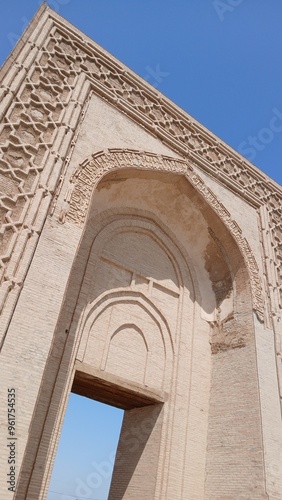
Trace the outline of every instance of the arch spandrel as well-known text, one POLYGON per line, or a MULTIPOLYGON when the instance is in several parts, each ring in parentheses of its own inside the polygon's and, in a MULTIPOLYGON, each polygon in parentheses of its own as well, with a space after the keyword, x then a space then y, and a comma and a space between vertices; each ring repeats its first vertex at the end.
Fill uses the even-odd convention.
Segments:
POLYGON ((224 225, 235 242, 243 258, 247 268, 251 284, 253 308, 260 321, 264 321, 264 304, 258 266, 249 244, 242 234, 241 228, 231 217, 229 212, 194 170, 189 161, 156 154, 133 150, 111 149, 96 153, 82 163, 71 178, 65 198, 65 203, 59 217, 60 223, 71 222, 83 226, 87 217, 93 192, 100 182, 109 174, 113 174, 123 169, 128 169, 174 174, 185 177, 200 197, 224 225))

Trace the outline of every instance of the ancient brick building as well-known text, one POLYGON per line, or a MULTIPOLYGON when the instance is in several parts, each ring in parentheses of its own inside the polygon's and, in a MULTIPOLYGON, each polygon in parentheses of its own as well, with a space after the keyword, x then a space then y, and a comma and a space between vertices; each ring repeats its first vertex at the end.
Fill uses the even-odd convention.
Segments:
POLYGON ((223 142, 46 6, 40 9, 2 69, 0 90, 2 126, 0 135, 1 269, 1 438, 0 499, 37 500, 45 498, 69 393, 74 392, 126 409, 110 493, 110 499, 186 499, 282 499, 282 434, 280 400, 282 388, 281 360, 282 250, 281 207, 282 193, 280 187, 223 142), (7 460, 16 448, 16 470, 7 460), (13 493, 13 476, 17 485, 13 493), (13 418, 14 400, 17 408, 13 418), (7 403, 11 410, 7 418, 7 403))

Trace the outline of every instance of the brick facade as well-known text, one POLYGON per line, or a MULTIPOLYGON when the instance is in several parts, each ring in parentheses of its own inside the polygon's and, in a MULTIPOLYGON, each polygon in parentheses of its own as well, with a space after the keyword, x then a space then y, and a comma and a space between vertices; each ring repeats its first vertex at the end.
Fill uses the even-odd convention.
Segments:
POLYGON ((41 7, 1 71, 0 194, 2 225, 0 236, 1 262, 1 428, 0 498, 37 500, 45 498, 70 390, 125 409, 125 413, 110 493, 110 499, 186 499, 205 500, 282 499, 281 368, 281 319, 282 295, 281 210, 282 188, 46 6, 41 7), (15 492, 7 489, 7 388, 16 389, 16 438, 17 462, 15 492))

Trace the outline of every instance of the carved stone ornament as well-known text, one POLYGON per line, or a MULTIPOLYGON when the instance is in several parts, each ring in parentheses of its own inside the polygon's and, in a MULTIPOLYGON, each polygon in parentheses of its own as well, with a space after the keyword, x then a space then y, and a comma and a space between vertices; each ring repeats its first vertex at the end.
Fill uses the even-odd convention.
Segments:
POLYGON ((96 186, 107 173, 126 168, 131 168, 171 173, 184 175, 205 200, 226 226, 235 240, 243 256, 249 272, 253 299, 253 306, 259 319, 263 322, 264 316, 264 305, 262 295, 262 290, 257 263, 247 241, 242 235, 242 231, 236 222, 232 220, 230 214, 221 202, 220 203, 216 197, 199 176, 195 172, 189 162, 181 159, 177 159, 162 155, 145 152, 130 150, 110 149, 104 152, 98 152, 82 163, 76 171, 70 181, 70 186, 65 198, 66 208, 60 213, 60 222, 71 221, 82 226, 86 218, 91 196, 96 186))
MULTIPOLYGON (((0 214, 1 218, 0 241, 0 313, 6 303, 8 295, 10 312, 7 316, 7 324, 25 276, 52 200, 53 194, 67 166, 71 149, 75 141, 75 133, 82 117, 87 100, 91 91, 106 100, 165 144, 211 176, 256 208, 265 207, 267 222, 264 233, 264 246, 268 252, 265 257, 267 270, 267 283, 270 293, 273 314, 280 315, 282 308, 282 192, 278 185, 140 78, 46 6, 42 6, 1 71, 0 102, 0 113, 2 126, 0 130, 0 214)), ((79 204, 75 201, 78 194, 74 193, 72 200, 83 217, 87 195, 87 178, 84 187, 86 198, 81 199, 79 204)), ((193 174, 189 179, 203 189, 193 174)), ((160 162, 151 156, 150 162, 160 162)), ((183 161, 183 170, 187 169, 187 164, 183 161)), ((232 224, 232 231, 239 232, 232 224)), ((245 245, 245 255, 249 253, 245 245)), ((68 217, 73 213, 71 208, 68 217)))

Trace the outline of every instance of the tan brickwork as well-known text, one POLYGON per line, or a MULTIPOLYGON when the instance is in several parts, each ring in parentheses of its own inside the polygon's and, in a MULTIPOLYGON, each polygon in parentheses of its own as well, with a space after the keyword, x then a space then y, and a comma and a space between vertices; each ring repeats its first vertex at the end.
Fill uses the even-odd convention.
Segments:
POLYGON ((109 54, 46 6, 41 7, 1 71, 0 200, 2 219, 0 246, 1 281, 0 294, 1 327, 0 499, 39 500, 45 499, 70 391, 125 409, 125 413, 109 499, 223 500, 282 499, 282 434, 280 401, 282 392, 282 321, 281 224, 282 192, 279 186, 109 54), (17 460, 15 492, 7 490, 7 388, 16 388, 16 436, 17 460))

